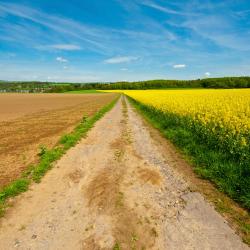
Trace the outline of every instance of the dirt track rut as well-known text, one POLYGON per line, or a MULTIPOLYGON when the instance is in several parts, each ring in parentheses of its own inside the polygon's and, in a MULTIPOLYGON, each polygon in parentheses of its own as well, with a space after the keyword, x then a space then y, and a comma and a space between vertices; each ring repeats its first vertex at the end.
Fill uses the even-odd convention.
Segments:
POLYGON ((99 121, 86 138, 68 152, 44 178, 40 184, 32 185, 30 190, 16 199, 13 206, 0 221, 0 249, 85 249, 89 250, 100 249, 226 249, 249 249, 233 231, 226 222, 199 193, 189 191, 189 185, 184 180, 181 175, 169 166, 163 152, 159 148, 158 142, 154 140, 140 118, 125 99, 119 101, 115 107, 99 121))

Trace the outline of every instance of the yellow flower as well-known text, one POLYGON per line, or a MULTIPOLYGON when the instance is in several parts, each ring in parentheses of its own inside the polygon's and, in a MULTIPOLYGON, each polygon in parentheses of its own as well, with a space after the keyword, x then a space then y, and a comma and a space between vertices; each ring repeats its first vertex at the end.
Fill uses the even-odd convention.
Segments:
POLYGON ((240 134, 239 138, 243 138, 239 144, 244 145, 248 144, 247 139, 243 136, 249 136, 250 126, 250 89, 223 89, 218 90, 210 89, 195 89, 191 90, 125 90, 109 91, 112 92, 122 92, 143 104, 148 105, 167 113, 172 113, 182 117, 187 116, 192 118, 196 123, 200 123, 212 133, 214 133, 218 130, 223 130, 225 140, 232 138, 236 138, 236 136, 240 134))

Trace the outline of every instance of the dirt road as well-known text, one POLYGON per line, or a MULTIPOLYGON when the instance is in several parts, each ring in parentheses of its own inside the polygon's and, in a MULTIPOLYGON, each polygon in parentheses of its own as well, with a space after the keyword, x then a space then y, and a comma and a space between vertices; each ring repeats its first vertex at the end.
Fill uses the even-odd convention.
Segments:
POLYGON ((125 101, 119 101, 115 107, 99 121, 89 133, 88 137, 84 139, 74 148, 69 151, 44 178, 40 184, 34 185, 29 191, 17 198, 12 207, 1 221, 0 228, 0 248, 5 250, 12 249, 90 249, 161 249, 248 249, 220 215, 207 203, 199 193, 189 191, 189 185, 184 181, 183 177, 168 165, 168 160, 164 156, 164 152, 160 150, 159 143, 153 139, 141 119, 125 101))

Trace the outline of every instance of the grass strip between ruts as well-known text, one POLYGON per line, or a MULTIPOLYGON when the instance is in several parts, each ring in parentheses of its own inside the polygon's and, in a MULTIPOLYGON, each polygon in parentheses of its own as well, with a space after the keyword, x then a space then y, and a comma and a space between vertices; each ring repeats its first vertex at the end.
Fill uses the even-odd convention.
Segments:
POLYGON ((64 135, 59 139, 59 141, 55 147, 51 149, 48 149, 42 146, 39 153, 40 158, 39 163, 36 165, 31 166, 22 174, 22 178, 16 180, 4 187, 0 192, 0 218, 4 213, 5 209, 8 205, 7 202, 8 198, 16 196, 23 192, 27 191, 30 185, 33 181, 38 183, 48 170, 52 168, 54 162, 62 157, 63 153, 64 155, 68 149, 76 145, 80 140, 82 138, 86 136, 88 131, 92 128, 97 121, 104 116, 104 114, 112 109, 116 103, 119 98, 118 96, 110 103, 102 108, 91 117, 83 117, 82 121, 75 128, 72 132, 64 135))

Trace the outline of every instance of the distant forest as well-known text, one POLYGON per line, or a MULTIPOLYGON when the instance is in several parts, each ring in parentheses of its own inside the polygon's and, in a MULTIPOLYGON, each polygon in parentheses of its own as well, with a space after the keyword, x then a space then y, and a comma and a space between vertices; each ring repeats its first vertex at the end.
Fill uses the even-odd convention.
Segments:
POLYGON ((103 83, 64 83, 42 82, 12 82, 0 81, 0 92, 38 92, 55 93, 59 93, 71 91, 93 89, 107 90, 114 89, 156 89, 179 88, 250 88, 250 77, 225 77, 223 78, 211 78, 192 80, 153 80, 133 82, 125 82, 103 83))

